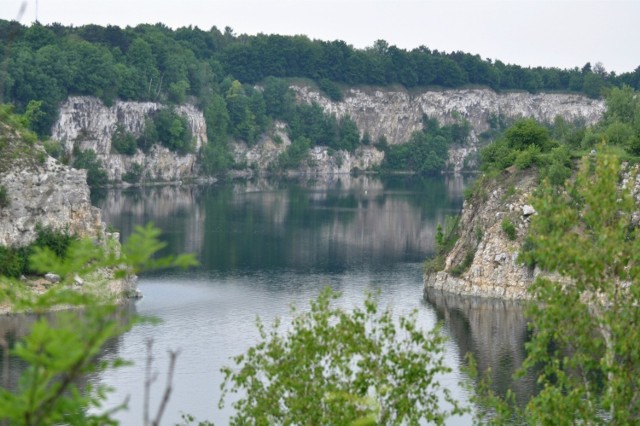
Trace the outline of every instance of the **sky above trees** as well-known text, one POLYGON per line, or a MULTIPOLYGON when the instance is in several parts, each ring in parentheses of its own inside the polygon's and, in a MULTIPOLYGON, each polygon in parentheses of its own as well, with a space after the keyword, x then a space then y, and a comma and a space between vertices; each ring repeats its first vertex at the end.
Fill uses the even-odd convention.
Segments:
POLYGON ((28 24, 37 18, 43 24, 58 22, 66 25, 109 24, 122 26, 161 22, 173 28, 192 25, 206 30, 216 25, 221 31, 228 26, 237 34, 275 33, 285 35, 304 34, 312 38, 327 40, 341 39, 358 48, 370 47, 376 39, 383 39, 396 46, 408 49, 424 45, 430 48, 448 52, 458 50, 519 65, 568 68, 581 67, 587 62, 602 62, 607 71, 624 72, 632 71, 640 65, 640 26, 636 25, 640 14, 640 2, 612 0, 588 1, 582 0, 560 1, 528 0, 489 1, 485 0, 462 1, 396 0, 182 0, 178 2, 163 0, 3 0, 0 18, 11 20, 19 16, 22 23, 28 24), (23 15, 18 15, 22 4, 26 4, 23 15))

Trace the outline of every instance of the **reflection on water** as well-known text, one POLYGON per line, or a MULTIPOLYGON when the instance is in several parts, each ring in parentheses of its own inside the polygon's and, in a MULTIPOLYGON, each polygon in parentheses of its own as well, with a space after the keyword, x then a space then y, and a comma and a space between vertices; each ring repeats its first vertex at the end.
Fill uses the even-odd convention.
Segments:
MULTIPOLYGON (((173 395, 167 410, 166 424, 178 422, 182 411, 226 425, 232 409, 217 410, 222 365, 230 365, 230 357, 241 353, 257 341, 256 315, 268 322, 278 316, 287 321, 290 303, 303 307, 327 285, 343 293, 340 303, 346 308, 362 303, 366 291, 380 291, 380 302, 400 315, 417 308, 420 324, 427 329, 442 321, 452 338, 447 348, 447 359, 454 372, 440 381, 462 400, 467 397, 458 384, 465 377, 459 369, 467 350, 475 354, 481 368, 492 367, 495 375, 504 374, 504 378, 493 380, 501 389, 511 384, 508 377, 522 360, 526 326, 520 310, 503 303, 483 304, 476 300, 429 294, 423 302, 421 262, 432 253, 436 225, 461 209, 465 177, 396 177, 342 176, 327 180, 282 181, 270 180, 226 183, 207 187, 172 187, 108 191, 95 202, 102 210, 105 221, 120 231, 125 239, 136 226, 152 221, 163 230, 168 252, 194 252, 202 264, 194 270, 147 273, 141 277, 140 287, 145 297, 134 307, 139 314, 161 318, 160 326, 140 325, 109 344, 100 356, 105 360, 118 356, 134 361, 134 366, 88 378, 114 387, 117 391, 108 399, 111 407, 130 397, 130 410, 119 415, 124 424, 139 424, 141 417, 146 339, 154 338, 157 370, 161 373, 152 395, 152 407, 158 403, 167 363, 165 350, 180 348, 173 395)), ((469 424, 470 418, 456 419, 451 424, 469 424)), ((18 321, 18 327, 26 328, 28 323, 18 321)), ((13 317, 0 319, 0 332, 4 321, 13 317)), ((12 365, 12 374, 21 367, 12 365)))
POLYGON ((206 187, 170 187, 147 190, 110 191, 98 203, 106 222, 128 235, 135 225, 153 221, 163 230, 172 250, 197 253, 204 269, 220 271, 282 269, 333 271, 344 270, 359 264, 386 265, 409 261, 420 261, 433 251, 434 229, 446 214, 454 214, 461 206, 464 177, 396 177, 383 180, 366 176, 341 176, 329 181, 251 181, 206 187))
POLYGON ((516 381, 512 379, 526 357, 524 345, 528 338, 528 328, 522 305, 515 301, 461 296, 426 287, 424 295, 425 299, 436 311, 438 321, 443 322, 448 332, 462 355, 469 353, 474 356, 479 372, 487 372, 490 368, 493 391, 503 396, 509 388, 514 392, 518 403, 522 405, 530 398, 535 387, 535 376, 528 374, 516 381))

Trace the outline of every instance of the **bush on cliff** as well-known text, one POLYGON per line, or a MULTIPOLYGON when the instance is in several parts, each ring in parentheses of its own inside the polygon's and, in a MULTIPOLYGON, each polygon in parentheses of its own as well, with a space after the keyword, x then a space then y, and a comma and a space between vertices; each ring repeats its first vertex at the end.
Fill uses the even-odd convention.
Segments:
POLYGON ((73 167, 79 169, 85 169, 87 172, 87 184, 92 187, 104 186, 108 184, 108 176, 96 154, 91 148, 86 150, 76 150, 74 153, 73 167))

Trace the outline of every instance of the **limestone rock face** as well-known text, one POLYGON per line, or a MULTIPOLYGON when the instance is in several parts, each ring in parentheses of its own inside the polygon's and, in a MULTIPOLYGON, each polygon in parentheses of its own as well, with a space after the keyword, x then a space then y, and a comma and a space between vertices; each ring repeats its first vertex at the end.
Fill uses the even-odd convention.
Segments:
MULTIPOLYGON (((316 102, 327 112, 340 116, 349 115, 356 123, 362 136, 366 132, 374 142, 383 135, 391 145, 407 142, 413 132, 421 129, 423 114, 436 118, 442 123, 452 123, 457 116, 468 120, 472 128, 468 144, 450 147, 448 167, 457 172, 466 165, 472 168, 480 142, 479 135, 489 129, 488 118, 500 115, 507 118, 532 117, 542 121, 552 121, 558 114, 570 121, 581 120, 588 124, 596 123, 604 111, 604 102, 579 95, 560 94, 498 93, 488 89, 464 89, 418 92, 394 89, 368 89, 352 88, 345 91, 343 102, 333 102, 317 91, 306 86, 291 86, 296 93, 299 102, 316 102)), ((188 120, 195 142, 195 153, 182 156, 158 146, 146 154, 140 151, 130 157, 112 151, 111 139, 118 125, 137 137, 144 131, 145 120, 164 105, 152 102, 132 102, 116 101, 112 107, 105 106, 98 98, 73 96, 61 106, 59 119, 52 128, 52 139, 60 141, 66 154, 70 156, 75 146, 81 149, 93 149, 104 165, 110 181, 121 182, 123 175, 139 164, 144 181, 171 182, 196 178, 199 173, 197 154, 203 145, 207 143, 206 126, 203 114, 192 105, 180 105, 176 111, 188 120)), ((355 169, 362 170, 381 164, 384 154, 373 148, 363 147, 354 153, 343 151, 332 153, 325 147, 314 147, 310 155, 311 161, 299 172, 321 174, 347 173, 355 169)), ((244 164, 258 170, 266 170, 290 144, 285 123, 276 123, 272 130, 250 148, 242 142, 232 143, 232 152, 237 163, 244 164)))
POLYGON ((120 182, 124 174, 129 171, 137 164, 141 166, 143 178, 150 181, 163 181, 167 182, 193 178, 197 176, 198 170, 196 162, 197 154, 203 145, 207 143, 206 126, 203 114, 192 105, 182 105, 176 108, 178 113, 187 119, 195 142, 195 154, 179 155, 162 146, 156 146, 146 154, 139 150, 132 156, 119 154, 112 150, 111 139, 119 124, 126 131, 137 137, 141 135, 145 127, 145 121, 156 111, 165 107, 161 104, 150 102, 130 102, 118 101, 111 107, 105 106, 99 99, 92 97, 81 97, 73 96, 61 105, 59 117, 52 129, 52 139, 59 141, 67 155, 71 154, 75 146, 83 150, 90 149, 94 150, 103 164, 110 181, 120 182))
MULTIPOLYGON (((373 147, 361 146, 352 153, 343 150, 331 151, 327 146, 315 146, 310 149, 308 161, 302 164, 300 168, 292 173, 308 175, 324 175, 347 174, 353 171, 363 171, 379 165, 384 157, 384 153, 373 147)), ((280 154, 284 152, 291 144, 287 131, 286 123, 276 122, 272 134, 263 135, 254 147, 249 148, 245 143, 237 143, 233 145, 234 160, 238 163, 246 163, 249 167, 259 170, 267 170, 271 164, 274 164, 280 154)))
POLYGON ((506 172, 498 182, 494 181, 484 186, 482 192, 465 201, 458 227, 460 236, 453 249, 446 257, 444 271, 424 275, 425 288, 441 290, 458 294, 509 299, 527 299, 527 288, 540 272, 529 268, 517 259, 528 229, 532 212, 528 200, 536 185, 537 177, 535 172, 529 170, 521 172, 506 172), (453 276, 451 272, 458 265, 462 264, 469 253, 474 257, 468 269, 458 276, 453 276), (516 228, 516 237, 511 241, 501 225, 505 219, 509 220, 516 228), (509 192, 506 188, 516 188, 509 192))
POLYGON ((101 219, 100 211, 91 205, 89 188, 86 183, 86 171, 69 168, 51 157, 46 157, 43 164, 35 164, 29 167, 16 167, 0 173, 0 184, 6 188, 9 205, 0 209, 0 244, 7 246, 20 246, 28 244, 34 240, 36 235, 36 225, 38 224, 58 230, 67 228, 71 232, 83 237, 96 237, 104 233, 105 226, 101 219))
POLYGON ((422 118, 424 114, 437 119, 442 123, 451 124, 457 115, 469 121, 472 129, 468 146, 460 147, 452 147, 449 160, 451 168, 459 171, 463 166, 464 159, 478 149, 479 135, 489 129, 488 119, 493 115, 501 115, 508 118, 531 117, 541 121, 552 122, 557 114, 570 121, 581 120, 588 124, 592 124, 599 120, 605 108, 604 102, 573 94, 532 94, 524 92, 505 93, 499 94, 489 89, 459 89, 435 91, 428 91, 417 93, 400 90, 387 89, 383 90, 351 88, 345 91, 343 102, 333 102, 314 89, 304 86, 293 86, 299 101, 309 103, 316 102, 326 111, 341 116, 348 115, 355 121, 361 133, 368 132, 373 142, 383 135, 390 144, 399 144, 408 141, 412 133, 422 128, 422 118))

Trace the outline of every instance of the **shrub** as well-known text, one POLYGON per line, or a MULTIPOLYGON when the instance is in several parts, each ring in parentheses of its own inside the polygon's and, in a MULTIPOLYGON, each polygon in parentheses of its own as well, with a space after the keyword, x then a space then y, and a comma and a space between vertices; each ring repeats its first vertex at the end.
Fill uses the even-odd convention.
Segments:
POLYGON ((136 141, 137 146, 144 152, 148 152, 153 145, 158 142, 158 135, 156 127, 153 119, 146 118, 144 130, 141 134, 136 141))
POLYGON ((318 86, 322 92, 324 92, 332 101, 336 101, 338 102, 343 100, 342 92, 340 88, 337 84, 330 80, 325 78, 318 81, 318 86))
POLYGON ((523 150, 518 152, 515 159, 514 164, 519 170, 523 170, 528 168, 536 162, 537 158, 541 151, 537 145, 532 145, 523 150))
POLYGON ((60 258, 64 258, 71 243, 77 240, 77 237, 66 230, 54 230, 49 227, 44 227, 38 224, 36 227, 36 238, 32 243, 27 246, 19 247, 10 247, 0 246, 0 275, 8 277, 17 278, 21 276, 34 273, 30 268, 29 263, 29 259, 33 252, 35 247, 48 248, 60 258))
POLYGON ((4 185, 0 185, 0 208, 4 208, 9 206, 10 204, 10 200, 9 200, 6 188, 4 185))
POLYGON ((507 236, 509 240, 515 240, 516 238, 516 231, 515 227, 509 218, 505 218, 502 222, 501 226, 503 231, 504 231, 507 236))
POLYGON ((517 121, 513 126, 506 130, 504 136, 510 148, 518 150, 523 150, 533 145, 537 146, 543 151, 548 150, 549 138, 549 134, 547 129, 536 121, 533 119, 530 118, 517 121))
POLYGON ((26 268, 26 263, 27 257, 22 253, 24 250, 8 247, 0 246, 0 275, 8 277, 17 278, 25 272, 26 268))
POLYGON ((142 175, 143 168, 141 164, 134 163, 129 171, 122 176, 122 180, 129 183, 134 184, 140 182, 142 175))
POLYGON ((153 119, 157 133, 157 138, 161 144, 171 150, 183 155, 193 151, 193 139, 189 124, 186 118, 178 114, 172 109, 167 109, 157 111, 153 119))
POLYGON ((105 186, 108 182, 108 176, 94 150, 88 149, 78 151, 73 162, 73 167, 79 169, 83 169, 87 170, 87 184, 90 186, 105 186))
POLYGON ((277 163, 278 168, 285 170, 286 169, 292 169, 300 166, 302 162, 308 158, 311 143, 309 139, 301 137, 292 142, 286 150, 278 156, 277 163))
POLYGON ((218 143, 214 143, 210 142, 203 147, 200 154, 200 163, 203 170, 207 175, 211 176, 217 174, 225 173, 230 168, 234 165, 234 161, 233 157, 226 146, 218 143))
POLYGON ((475 255, 475 250, 470 250, 466 252, 464 260, 459 264, 450 270, 450 274, 455 277, 458 277, 468 270, 472 263, 475 255))
POLYGON ((36 225, 36 238, 32 245, 36 247, 47 248, 51 249, 58 257, 62 258, 66 256, 67 250, 72 242, 78 239, 76 235, 69 232, 68 229, 60 230, 55 230, 50 227, 44 227, 40 225, 36 225))
POLYGON ((132 155, 136 153, 137 145, 136 140, 130 132, 126 132, 122 126, 118 125, 113 135, 111 140, 112 144, 112 148, 115 152, 126 155, 132 155))

